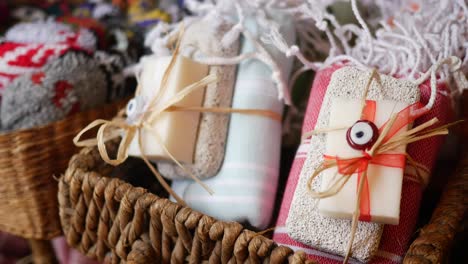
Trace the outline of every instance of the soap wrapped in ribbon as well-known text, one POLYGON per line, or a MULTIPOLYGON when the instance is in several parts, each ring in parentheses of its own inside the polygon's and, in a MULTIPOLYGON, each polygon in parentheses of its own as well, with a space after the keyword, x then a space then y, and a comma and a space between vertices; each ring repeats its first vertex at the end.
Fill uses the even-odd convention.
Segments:
POLYGON ((305 139, 299 148, 290 173, 274 235, 274 241, 304 251, 312 258, 324 263, 337 263, 349 261, 351 257, 361 262, 382 263, 400 263, 414 233, 424 186, 428 180, 440 148, 447 130, 445 126, 453 117, 454 82, 460 89, 465 88, 463 70, 466 65, 466 51, 463 47, 466 42, 467 22, 466 10, 457 2, 422 5, 414 13, 403 3, 395 4, 390 19, 381 21, 381 26, 374 31, 369 28, 365 19, 358 12, 357 1, 352 0, 349 10, 353 12, 359 25, 340 25, 337 19, 322 6, 306 7, 295 12, 297 16, 314 20, 321 31, 326 31, 331 47, 329 57, 322 63, 308 61, 297 46, 275 45, 286 54, 294 54, 305 67, 301 70, 314 69, 316 73, 302 131, 305 139), (392 101, 411 106, 419 116, 409 112, 415 118, 400 123, 413 127, 400 127, 401 131, 387 139, 383 135, 388 126, 384 124, 405 106, 384 108, 385 101, 392 101), (376 101, 376 119, 367 119, 365 111, 344 109, 346 104, 355 104, 354 100, 376 101), (367 87, 373 67, 379 72, 381 88, 376 81, 367 87), (338 109, 347 117, 346 123, 342 123, 337 115, 330 117, 331 111, 338 109), (456 14, 442 19, 436 15, 442 12, 456 14), (403 146, 407 144, 406 161, 403 169, 403 146), (448 27, 457 28, 457 33, 439 30, 448 27), (368 135, 368 131, 378 131, 378 138, 368 135), (385 154, 394 159, 384 159, 379 154, 385 154), (339 136, 339 141, 332 140, 333 134, 339 136), (333 148, 333 144, 340 144, 340 149, 333 148), (377 112, 386 108, 385 115, 377 112), (333 127, 342 124, 346 127, 333 127))
MULTIPOLYGON (((326 216, 351 219, 355 210, 355 205, 359 199, 359 221, 376 222, 391 224, 398 224, 399 220, 401 190, 406 160, 405 143, 389 151, 386 151, 370 156, 369 152, 376 142, 391 119, 392 114, 398 113, 397 118, 393 123, 383 143, 402 134, 407 131, 411 121, 408 114, 416 105, 409 106, 405 103, 386 100, 382 101, 366 100, 363 107, 363 100, 356 100, 340 98, 334 98, 331 102, 329 126, 340 128, 334 131, 329 131, 326 136, 325 150, 322 181, 319 192, 314 193, 319 197, 325 197, 319 201, 318 208, 320 214, 326 216), (358 190, 361 180, 363 185, 359 198, 358 190), (341 187, 337 193, 336 187, 341 187)), ((313 177, 308 182, 312 185, 313 177)))
MULTIPOLYGON (((104 161, 115 166, 124 162, 130 154, 141 157, 166 190, 175 197, 178 203, 185 205, 184 201, 172 190, 160 174, 150 162, 149 158, 170 160, 178 166, 207 191, 212 194, 211 189, 194 175, 190 173, 171 151, 175 151, 178 158, 190 160, 190 155, 184 152, 179 152, 180 146, 177 146, 177 139, 171 138, 172 129, 178 130, 189 127, 196 130, 198 124, 194 122, 186 125, 183 121, 193 119, 193 114, 199 115, 200 112, 225 115, 233 113, 256 116, 267 119, 272 119, 278 122, 281 118, 279 113, 266 109, 245 108, 239 109, 227 107, 200 107, 204 87, 218 81, 217 74, 211 73, 207 75, 207 67, 199 64, 179 54, 181 41, 184 31, 182 26, 179 32, 179 36, 176 40, 175 48, 171 57, 155 57, 147 59, 149 63, 146 74, 141 75, 140 85, 137 89, 135 98, 130 101, 127 107, 127 116, 119 115, 113 120, 96 120, 83 129, 74 139, 74 143, 78 146, 97 146, 100 154, 104 161), (116 157, 112 159, 106 149, 105 141, 121 137, 116 157), (82 139, 83 134, 94 128, 98 128, 96 138, 82 139), (187 74, 188 66, 190 67, 191 74, 187 74), (192 70, 192 66, 197 67, 196 71, 192 70), (171 150, 166 146, 174 146, 171 150), (158 70, 153 72, 153 67, 158 70), (195 79, 205 76, 199 80, 195 79), (158 146, 148 146, 149 144, 158 146), (177 112, 175 116, 173 112, 177 112)), ((193 136, 193 131, 181 131, 180 136, 193 136)))
MULTIPOLYGON (((303 128, 304 140, 297 152, 286 188, 274 236, 276 242, 303 250, 313 258, 325 263, 341 263, 346 253, 352 227, 352 222, 349 217, 354 211, 358 192, 357 173, 364 171, 356 167, 348 168, 350 162, 346 162, 346 158, 355 157, 362 158, 357 153, 339 158, 335 153, 327 153, 328 133, 327 128, 338 128, 331 125, 331 112, 336 111, 342 113, 344 109, 337 110, 333 105, 355 105, 362 97, 364 84, 369 80, 370 72, 361 71, 354 67, 336 65, 319 70, 315 78, 303 128), (334 160, 344 174, 354 174, 343 188, 348 188, 347 194, 353 197, 346 202, 339 196, 316 200, 309 190, 319 193, 324 191, 326 174, 311 182, 311 177, 323 162, 334 160), (331 211, 325 201, 331 198, 345 208, 347 219, 334 218, 321 214, 320 209, 331 211), (310 133, 313 129, 318 133, 310 133)), ((369 178, 369 190, 378 199, 369 201, 380 206, 387 215, 393 209, 393 220, 400 219, 397 225, 387 225, 361 221, 357 224, 352 249, 352 257, 366 263, 371 260, 397 262, 405 251, 415 227, 423 187, 429 176, 427 171, 432 169, 439 149, 443 141, 442 137, 431 137, 410 144, 405 152, 416 162, 416 168, 405 163, 405 170, 400 169, 400 164, 396 165, 397 174, 384 178, 379 176, 380 184, 369 178), (392 208, 390 203, 381 205, 379 199, 384 193, 373 191, 383 186, 394 202, 392 208), (395 181, 399 183, 389 187, 385 181, 395 181)), ((384 92, 376 82, 371 85, 367 99, 376 102, 376 108, 390 102, 381 99, 403 102, 399 108, 419 102, 425 104, 430 100, 431 88, 428 80, 418 85, 412 82, 379 75, 384 92)), ((452 117, 450 97, 437 96, 433 102, 432 110, 414 121, 413 127, 417 127, 436 117, 441 125, 448 123, 452 117)), ((359 111, 346 111, 347 115, 355 115, 347 120, 346 129, 333 131, 339 132, 340 142, 332 142, 352 151, 346 140, 346 131, 359 119, 366 119, 361 116, 359 111)), ((383 121, 398 110, 392 102, 392 107, 381 117, 383 121)), ((450 92, 445 84, 438 84, 437 92, 450 92)), ((340 123, 339 118, 332 121, 340 123)))
MULTIPOLYGON (((192 208, 218 219, 229 221, 247 222, 251 225, 258 228, 267 228, 272 216, 277 188, 279 174, 281 141, 281 123, 275 120, 246 115, 231 115, 226 145, 226 151, 221 168, 215 176, 202 181, 215 191, 211 196, 199 185, 192 181, 173 181, 172 187, 187 203, 192 208)), ((274 73, 267 63, 256 59, 248 58, 239 65, 234 91, 232 107, 237 109, 246 108, 257 108, 281 114, 283 109, 283 102, 279 98, 279 93, 275 87, 274 73)), ((269 30, 256 20, 255 14, 246 11, 245 20, 233 28, 241 28, 245 30, 240 56, 245 56, 257 52, 259 44, 255 42, 269 30)), ((273 11, 267 15, 274 22, 282 21, 277 31, 283 35, 288 43, 293 43, 296 37, 293 18, 287 14, 273 11)), ((270 46, 266 46, 265 50, 278 67, 279 72, 287 79, 292 68, 293 60, 285 56, 270 46)))
MULTIPOLYGON (((164 177, 172 179, 205 178, 214 176, 218 171, 224 159, 225 145, 229 116, 220 112, 229 113, 235 79, 235 65, 211 64, 198 62, 207 56, 211 57, 216 56, 224 57, 237 55, 239 45, 239 39, 234 39, 227 48, 221 45, 221 40, 224 35, 233 25, 223 19, 215 25, 205 18, 200 18, 187 27, 180 39, 180 45, 177 57, 171 67, 171 72, 167 74, 166 87, 160 86, 171 62, 170 52, 160 39, 156 40, 153 47, 155 53, 142 58, 139 67, 138 76, 140 83, 136 96, 127 106, 127 121, 131 123, 140 118, 146 112, 155 111, 149 103, 157 94, 160 89, 164 89, 158 101, 167 101, 189 85, 198 81, 209 74, 216 77, 216 81, 211 81, 204 87, 186 94, 170 110, 182 106, 186 108, 182 111, 165 111, 158 116, 151 126, 151 131, 142 128, 142 145, 148 159, 158 163, 158 167, 164 177), (155 138, 153 131, 157 131, 159 139, 155 138)), ((129 146, 129 156, 141 156, 138 144, 137 135, 129 146)))
MULTIPOLYGON (((130 156, 141 156, 138 140, 140 138, 139 133, 141 133, 142 147, 145 154, 151 160, 171 159, 170 155, 179 162, 189 163, 193 163, 193 155, 195 149, 199 125, 200 116, 200 112, 171 112, 167 111, 158 116, 151 125, 150 130, 143 128, 137 132, 136 137, 132 140, 128 151, 130 156), (157 134, 163 144, 158 144, 153 133, 157 134)), ((150 100, 155 97, 159 89, 165 89, 164 93, 160 96, 160 100, 167 101, 173 97, 187 86, 198 81, 207 76, 208 72, 208 66, 200 64, 180 55, 175 58, 172 72, 168 78, 166 87, 158 87, 157 83, 161 83, 164 73, 171 62, 171 56, 159 57, 155 55, 142 58, 142 64, 143 68, 140 77, 140 86, 135 97, 127 104, 127 122, 132 123, 139 119, 146 112, 156 110, 149 108, 150 100)), ((204 89, 199 89, 178 102, 177 106, 201 106, 203 101, 204 93, 204 89)))
MULTIPOLYGON (((226 108, 231 107, 236 79, 236 65, 214 64, 204 60, 207 57, 231 57, 237 55, 239 51, 240 42, 240 38, 235 38, 229 46, 222 45, 222 38, 229 30, 233 25, 229 22, 223 19, 218 19, 215 24, 210 20, 206 18, 200 18, 189 25, 184 36, 181 40, 181 54, 193 61, 197 62, 197 67, 206 68, 209 74, 215 74, 217 77, 217 81, 206 86, 202 101, 198 106, 206 108, 226 108)), ((193 148, 186 153, 192 155, 191 160, 181 160, 184 169, 170 161, 164 160, 158 161, 158 167, 164 177, 172 179, 189 179, 191 174, 201 179, 208 178, 215 176, 219 171, 224 159, 227 134, 229 125, 230 115, 215 113, 203 112, 196 117, 198 123, 197 130, 193 132, 196 136, 193 148)), ((185 136, 189 134, 189 131, 184 131, 185 136)), ((192 71, 192 66, 188 71, 192 71)))

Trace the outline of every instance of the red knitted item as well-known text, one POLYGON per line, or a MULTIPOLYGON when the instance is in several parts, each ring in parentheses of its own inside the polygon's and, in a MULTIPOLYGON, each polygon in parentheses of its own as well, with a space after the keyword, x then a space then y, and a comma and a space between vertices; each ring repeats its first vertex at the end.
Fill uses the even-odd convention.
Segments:
MULTIPOLYGON (((370 263, 400 263, 408 247, 416 225, 423 189, 420 184, 406 180, 403 184, 399 225, 385 225, 378 252, 370 263)), ((321 252, 301 243, 295 241, 288 236, 285 225, 301 170, 307 155, 300 148, 296 154, 288 180, 279 215, 276 225, 278 227, 274 234, 273 238, 277 243, 289 246, 295 249, 305 251, 311 259, 315 259, 321 263, 342 263, 343 257, 321 252)), ((313 85, 302 129, 302 133, 314 130, 325 93, 333 73, 341 67, 334 66, 317 72, 313 85)), ((432 171, 438 152, 445 138, 440 136, 426 139, 410 144, 407 149, 408 153, 418 162, 424 165, 432 171)), ((438 89, 438 95, 432 110, 415 122, 414 127, 436 117, 441 121, 436 126, 450 122, 453 118, 453 114, 450 97, 441 94, 450 92, 445 84, 439 84, 438 89)), ((426 104, 430 96, 430 89, 429 80, 419 86, 421 93, 421 103, 426 104)), ((302 144, 308 144, 309 140, 302 144)))
POLYGON ((71 16, 63 16, 58 18, 57 19, 58 22, 61 22, 82 28, 84 28, 88 29, 93 32, 96 36, 98 40, 100 50, 101 49, 106 49, 107 45, 106 40, 106 31, 105 26, 95 19, 91 18, 87 18, 71 16))
MULTIPOLYGON (((25 73, 35 72, 39 72, 44 65, 53 60, 56 59, 71 49, 77 49, 73 45, 65 44, 28 44, 9 42, 0 43, 0 94, 2 94, 6 86, 17 77, 25 73)), ((40 76, 34 75, 35 77, 34 81, 40 81, 40 76)))

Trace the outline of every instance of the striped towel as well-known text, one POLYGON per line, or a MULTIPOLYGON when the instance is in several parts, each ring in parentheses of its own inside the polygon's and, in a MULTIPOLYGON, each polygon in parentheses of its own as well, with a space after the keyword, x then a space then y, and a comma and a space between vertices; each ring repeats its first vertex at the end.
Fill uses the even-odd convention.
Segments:
MULTIPOLYGON (((248 222, 255 227, 264 228, 269 224, 275 199, 279 170, 281 138, 281 123, 268 118, 241 114, 232 114, 228 134, 225 157, 223 164, 217 175, 204 181, 216 193, 211 196, 202 187, 191 181, 174 181, 172 187, 187 203, 192 208, 222 220, 248 222)), ((239 65, 234 93, 232 108, 241 109, 264 109, 282 113, 283 104, 278 98, 274 82, 271 79, 271 70, 261 62, 254 60, 248 60, 239 65)), ((295 33, 294 26, 291 20, 284 17, 281 30, 287 41, 291 42, 295 40, 295 33)), ((286 75, 290 72, 292 65, 292 60, 277 52, 270 51, 286 75)), ((255 35, 259 35, 259 26, 251 20, 246 23, 249 30, 255 35)), ((252 44, 244 41, 242 47, 243 54, 254 50, 252 44)))
MULTIPOLYGON (((385 225, 381 238, 378 251, 370 263, 386 263, 390 264, 401 263, 415 230, 423 189, 421 185, 412 181, 404 181, 403 185, 401 202, 400 225, 385 225)), ((301 250, 307 253, 310 258, 326 264, 342 263, 343 257, 323 252, 294 240, 288 235, 288 231, 285 227, 300 174, 308 153, 310 145, 310 139, 299 147, 289 176, 282 203, 273 239, 279 244, 288 246, 295 250, 301 250)), ((302 131, 303 133, 314 129, 316 124, 326 91, 332 75, 339 67, 334 66, 317 72, 312 89, 302 131)), ((443 142, 444 137, 433 137, 410 144, 407 149, 408 153, 418 162, 432 170, 439 150, 443 142)), ((449 90, 445 84, 441 83, 438 88, 439 95, 430 113, 416 120, 415 127, 436 116, 440 121, 439 125, 450 122, 453 117, 450 97, 443 94, 449 94, 449 90)), ((428 81, 419 86, 421 94, 421 103, 426 104, 430 96, 430 87, 428 81)), ((358 263, 353 260, 349 263, 358 263)))

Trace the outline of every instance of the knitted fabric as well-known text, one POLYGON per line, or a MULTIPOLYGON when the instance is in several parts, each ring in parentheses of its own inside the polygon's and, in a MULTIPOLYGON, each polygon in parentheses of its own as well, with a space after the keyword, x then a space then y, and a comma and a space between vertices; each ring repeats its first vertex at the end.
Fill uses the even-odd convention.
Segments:
POLYGON ((64 24, 51 21, 45 22, 19 23, 8 30, 5 35, 5 42, 0 44, 0 94, 2 94, 6 86, 17 77, 23 74, 37 72, 40 68, 56 59, 60 56, 73 49, 91 52, 95 50, 96 40, 92 33, 86 29, 79 29, 75 32, 72 27, 64 24))
POLYGON ((105 49, 107 46, 106 33, 106 29, 104 24, 93 18, 80 17, 68 16, 63 16, 58 18, 57 17, 57 21, 76 27, 86 29, 93 33, 97 40, 97 46, 101 49, 105 49))
POLYGON ((94 35, 88 29, 82 28, 75 30, 72 26, 50 20, 46 21, 27 23, 19 23, 9 29, 6 33, 4 39, 9 42, 43 44, 63 44, 71 46, 77 49, 81 49, 89 51, 94 51, 96 48, 97 41, 94 35))
POLYGON ((14 80, 6 89, 3 95, 1 107, 1 122, 3 130, 22 129, 46 124, 63 118, 78 111, 90 109, 99 105, 105 102, 107 84, 105 75, 97 61, 82 53, 73 52, 69 52, 61 58, 50 63, 43 67, 39 72, 26 74, 14 80))
POLYGON ((127 83, 131 80, 125 76, 123 71, 126 67, 134 62, 133 58, 130 57, 127 52, 122 52, 113 50, 108 52, 100 51, 96 51, 94 54, 94 58, 98 61, 101 68, 106 75, 107 83, 108 83, 106 100, 109 102, 123 97, 128 96, 133 93, 133 90, 126 88, 128 87, 127 83))
POLYGON ((0 94, 2 94, 7 86, 16 78, 22 74, 38 72, 44 65, 55 60, 73 48, 73 46, 66 44, 34 44, 11 42, 5 42, 0 44, 0 94))

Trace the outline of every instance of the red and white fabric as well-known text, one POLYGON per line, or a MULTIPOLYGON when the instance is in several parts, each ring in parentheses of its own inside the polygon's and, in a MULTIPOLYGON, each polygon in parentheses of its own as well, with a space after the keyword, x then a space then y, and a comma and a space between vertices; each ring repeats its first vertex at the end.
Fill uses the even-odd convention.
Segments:
MULTIPOLYGON (((416 226, 423 188, 420 184, 410 180, 405 180, 403 184, 401 203, 400 221, 399 225, 385 225, 377 254, 370 263, 379 263, 392 264, 401 262, 408 247, 416 226)), ((276 229, 273 238, 279 244, 288 246, 296 250, 301 250, 306 252, 310 258, 326 264, 343 262, 343 257, 319 251, 311 247, 298 242, 289 237, 285 225, 301 170, 305 162, 310 140, 307 140, 299 147, 289 176, 276 225, 276 229)), ((310 96, 302 129, 302 133, 314 130, 325 93, 333 73, 340 66, 333 66, 318 71, 315 77, 310 96)), ((436 160, 438 151, 443 143, 445 137, 433 137, 410 144, 407 149, 408 152, 414 160, 424 165, 431 171, 436 160)), ((445 124, 451 121, 454 115, 451 104, 450 91, 445 83, 439 83, 438 88, 438 95, 431 112, 416 120, 414 126, 421 124, 436 116, 440 121, 437 125, 445 124)), ((426 104, 430 96, 430 88, 429 81, 419 86, 421 93, 421 103, 426 104)))
POLYGON ((18 24, 9 29, 5 35, 4 42, 0 44, 0 96, 6 86, 17 77, 25 73, 33 73, 38 71, 46 64, 58 58, 69 50, 80 50, 91 53, 95 51, 96 47, 96 38, 89 30, 80 28, 75 30, 70 26, 62 23, 51 21, 46 22, 24 23, 18 24))
POLYGON ((17 77, 26 73, 35 73, 40 71, 43 66, 59 57, 68 51, 74 49, 73 45, 63 44, 29 44, 10 42, 5 42, 0 45, 0 94, 2 94, 4 89, 17 77))

